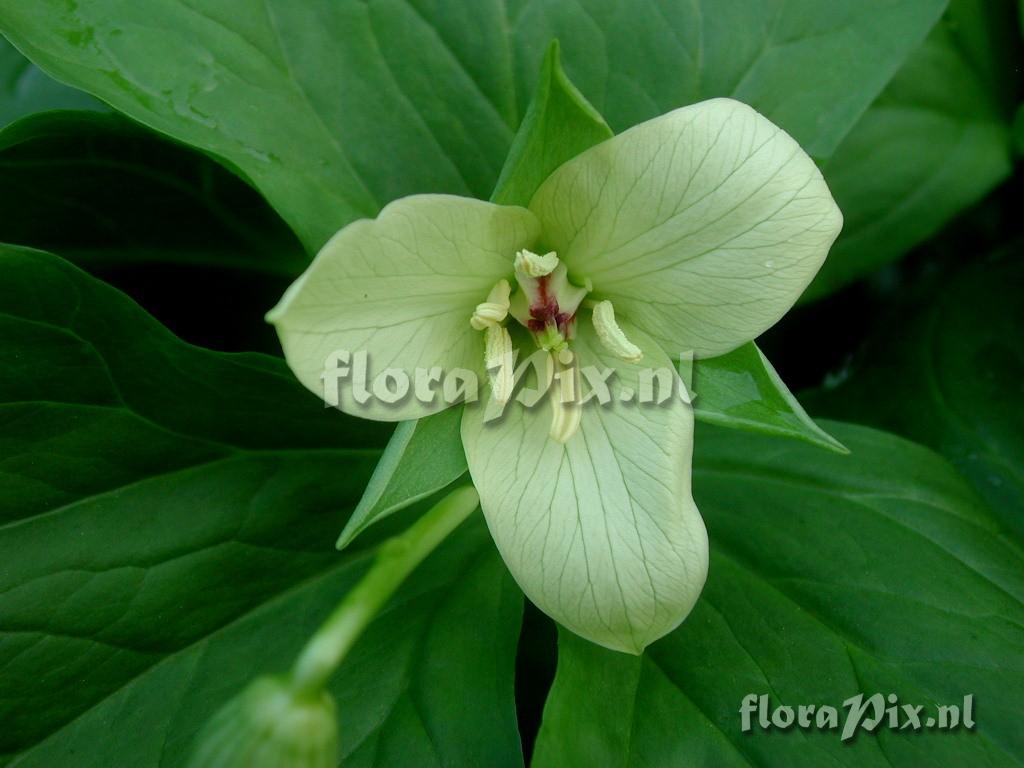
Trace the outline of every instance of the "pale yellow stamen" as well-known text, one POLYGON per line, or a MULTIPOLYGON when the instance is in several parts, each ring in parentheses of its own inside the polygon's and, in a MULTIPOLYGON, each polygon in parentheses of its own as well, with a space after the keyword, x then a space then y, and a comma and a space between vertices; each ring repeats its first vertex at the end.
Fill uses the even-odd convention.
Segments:
POLYGON ((496 326, 503 322, 508 314, 510 303, 510 285, 507 280, 501 279, 491 290, 486 301, 478 304, 470 320, 471 326, 476 330, 485 330, 496 326))
POLYGON ((513 349, 511 337, 505 326, 495 325, 486 328, 485 341, 485 367, 489 377, 493 397, 496 402, 502 404, 507 403, 511 396, 514 386, 514 368, 513 349))
POLYGON ((545 277, 555 270, 559 264, 559 260, 555 252, 539 255, 527 250, 521 250, 515 255, 514 268, 529 277, 536 278, 545 277))
POLYGON ((603 346, 612 354, 627 362, 639 362, 643 356, 642 350, 629 340, 616 322, 612 302, 605 300, 597 303, 593 309, 593 323, 598 336, 603 346))
POLYGON ((552 408, 552 418, 548 436, 557 442, 564 444, 579 430, 582 412, 578 397, 578 368, 566 362, 572 360, 572 354, 567 349, 556 356, 552 355, 551 363, 555 365, 557 360, 555 379, 556 383, 549 396, 552 408))
POLYGON ((564 403, 557 397, 552 397, 551 401, 553 410, 549 435, 554 441, 564 444, 578 431, 581 419, 581 407, 575 403, 564 403))

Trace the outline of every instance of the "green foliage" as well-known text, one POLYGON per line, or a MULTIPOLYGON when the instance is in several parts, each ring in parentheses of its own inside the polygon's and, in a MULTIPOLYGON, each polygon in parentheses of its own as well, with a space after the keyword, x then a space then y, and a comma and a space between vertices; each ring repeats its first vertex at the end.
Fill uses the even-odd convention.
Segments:
POLYGON ((13 45, 0 37, 0 128, 24 116, 43 111, 59 109, 102 109, 101 103, 80 91, 61 85, 49 77, 21 55, 13 45))
POLYGON ((686 103, 727 94, 748 102, 795 135, 810 153, 827 157, 937 18, 944 0, 838 0, 823 5, 812 0, 733 0, 711 3, 593 0, 582 6, 555 0, 465 3, 458 0, 375 3, 276 0, 255 6, 239 0, 218 0, 198 6, 173 0, 156 0, 127 4, 111 0, 79 2, 3 0, 0 4, 0 28, 38 64, 59 79, 83 88, 148 126, 223 158, 250 179, 313 251, 346 222, 376 213, 387 201, 416 192, 446 192, 487 198, 496 180, 550 40, 560 39, 568 74, 617 131, 686 103))
POLYGON ((138 267, 151 263, 195 265, 292 278, 306 266, 306 256, 285 225, 253 190, 214 160, 168 142, 116 115, 79 111, 58 111, 32 114, 0 131, 0 201, 6 213, 0 221, 0 242, 29 245, 57 253, 87 268, 138 267))
POLYGON ((527 206, 540 185, 561 165, 581 152, 614 136, 603 117, 584 97, 566 75, 561 65, 559 44, 555 40, 549 48, 542 63, 537 86, 517 133, 490 199, 499 204, 527 206))
POLYGON ((1003 253, 927 283, 928 290, 906 297, 879 321, 874 335, 845 379, 808 396, 815 413, 856 420, 890 430, 932 447, 954 464, 988 502, 996 519, 1019 536, 1024 535, 1024 480, 1019 463, 1024 455, 1024 411, 1020 406, 1024 392, 1024 351, 1019 340, 1024 323, 1024 307, 1018 299, 1024 289, 1024 265, 1019 244, 1003 253), (898 335, 890 332, 895 326, 902 330, 898 335))
MULTIPOLYGON (((325 409, 276 356, 216 353, 179 340, 130 299, 87 274, 129 266, 158 287, 168 269, 227 275, 223 317, 262 316, 261 299, 245 295, 245 276, 290 280, 340 227, 412 192, 447 192, 522 206, 561 163, 630 126, 708 97, 735 96, 781 125, 817 160, 846 219, 843 233, 804 299, 825 299, 771 333, 799 350, 802 382, 821 382, 825 359, 852 359, 825 387, 800 396, 812 413, 894 431, 812 421, 755 344, 696 363, 694 496, 712 539, 708 585, 684 625, 637 657, 607 651, 562 631, 554 687, 515 671, 523 599, 478 515, 429 557, 367 631, 334 679, 344 766, 522 766, 546 695, 534 766, 1019 766, 1024 750, 1017 714, 1024 696, 1024 481, 1021 230, 1012 155, 1022 151, 1021 4, 1013 0, 384 0, 240 1, 0 0, 0 83, 0 243, 0 270, 0 766, 109 768, 183 765, 204 722, 259 674, 278 674, 367 567, 379 541, 420 515, 427 500, 465 475, 459 408, 391 429, 325 409), (908 704, 953 704, 974 693, 977 729, 915 734, 882 730, 842 744, 836 732, 740 733, 739 704, 748 693, 769 693, 774 704, 841 703, 858 693, 895 692, 908 704), (863 349, 842 347, 830 324, 873 328, 863 349), (876 271, 943 232, 905 266, 876 271), (981 242, 1014 243, 995 257, 979 258, 981 242), (874 279, 836 298, 835 291, 872 274, 874 279)), ((527 623, 519 670, 543 669, 543 634, 527 623)), ((192 285, 167 289, 166 303, 197 313, 192 285)))
POLYGON ((1020 44, 1014 28, 1015 5, 1009 0, 953 0, 949 12, 915 52, 822 168, 846 219, 844 231, 805 298, 821 297, 899 256, 934 233, 961 210, 974 203, 1010 174, 1012 167, 1011 119, 1019 82, 1020 44))
POLYGON ((700 454, 694 470, 694 490, 713 543, 708 585, 689 620, 639 659, 601 649, 561 633, 558 674, 547 705, 533 763, 535 768, 607 765, 821 766, 916 765, 1020 765, 1024 754, 1024 737, 1016 722, 1016 703, 1023 695, 1024 554, 1000 535, 998 522, 946 462, 914 444, 866 428, 828 424, 853 452, 844 458, 792 442, 709 429, 698 435, 700 454), (977 703, 976 731, 860 734, 847 744, 833 731, 741 732, 739 705, 746 694, 770 694, 774 706, 798 703, 840 705, 858 693, 896 693, 905 704, 956 704, 972 693, 977 703))
MULTIPOLYGON (((363 489, 388 430, 329 411, 296 383, 280 360, 259 355, 211 353, 179 342, 123 295, 50 255, 5 247, 0 254, 0 343, 6 367, 0 382, 2 433, 0 614, 3 618, 4 694, 0 703, 0 759, 28 766, 182 765, 201 723, 259 671, 278 673, 367 565, 365 554, 338 555, 331 546, 339 525, 363 489)), ((478 518, 419 571, 416 580, 374 624, 336 680, 342 712, 342 750, 351 765, 391 765, 396 750, 418 765, 475 764, 494 747, 509 766, 519 762, 512 698, 512 662, 521 601, 478 518), (462 632, 464 616, 473 616, 474 633, 462 632)))
POLYGON ((788 389, 762 352, 751 342, 728 354, 695 363, 693 373, 694 406, 697 419, 710 424, 803 440, 811 444, 842 453, 847 451, 842 444, 815 423, 788 389))
POLYGON ((349 519, 337 542, 338 549, 348 546, 355 537, 372 524, 447 486, 461 477, 466 471, 467 466, 459 431, 462 417, 462 406, 456 406, 429 417, 399 423, 385 449, 359 503, 349 519))

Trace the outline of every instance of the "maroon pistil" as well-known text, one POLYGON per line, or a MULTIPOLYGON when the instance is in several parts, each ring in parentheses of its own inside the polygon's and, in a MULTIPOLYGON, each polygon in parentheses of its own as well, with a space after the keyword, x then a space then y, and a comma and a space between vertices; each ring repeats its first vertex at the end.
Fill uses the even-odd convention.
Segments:
POLYGON ((555 328, 566 340, 573 337, 573 325, 575 317, 574 313, 562 312, 556 297, 550 293, 550 275, 546 275, 536 278, 536 301, 530 305, 528 310, 529 316, 526 323, 529 330, 535 333, 541 333, 550 328, 555 328))
POLYGON ((557 302, 552 299, 543 304, 538 303, 530 307, 529 311, 530 315, 528 326, 531 331, 538 333, 548 327, 555 326, 564 336, 567 332, 574 315, 560 311, 557 302))

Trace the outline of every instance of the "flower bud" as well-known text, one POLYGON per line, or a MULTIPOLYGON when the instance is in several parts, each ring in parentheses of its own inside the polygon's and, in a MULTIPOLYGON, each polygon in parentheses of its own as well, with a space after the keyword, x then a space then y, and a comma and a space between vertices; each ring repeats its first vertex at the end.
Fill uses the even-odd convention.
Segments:
POLYGON ((287 765, 296 768, 336 768, 338 761, 338 731, 336 707, 330 694, 325 691, 296 693, 286 678, 260 677, 217 712, 201 732, 196 748, 188 764, 188 768, 280 768, 287 765))

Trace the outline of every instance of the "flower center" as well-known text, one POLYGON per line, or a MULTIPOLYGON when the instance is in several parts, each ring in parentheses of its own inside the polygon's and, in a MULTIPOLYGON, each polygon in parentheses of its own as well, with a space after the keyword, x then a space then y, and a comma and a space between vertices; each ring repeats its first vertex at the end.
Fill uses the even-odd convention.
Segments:
POLYGON ((569 342, 575 335, 576 312, 588 292, 588 288, 575 286, 569 281, 566 267, 553 252, 542 255, 523 250, 516 254, 514 265, 516 281, 519 289, 511 299, 509 312, 519 323, 530 331, 538 347, 550 352, 558 352, 567 348, 569 342))
MULTIPOLYGON (((583 288, 570 282, 567 269, 554 252, 540 255, 522 249, 515 255, 514 272, 517 289, 513 295, 509 281, 501 280, 492 288, 485 301, 478 304, 470 320, 472 328, 486 332, 485 365, 489 375, 493 396, 498 403, 506 403, 512 394, 512 342, 505 323, 509 315, 530 332, 537 347, 550 353, 553 370, 559 372, 558 381, 566 382, 566 375, 578 380, 575 358, 569 346, 575 336, 577 313, 591 289, 590 280, 583 288)), ((642 356, 641 350, 630 342, 616 322, 611 301, 586 302, 593 311, 593 323, 599 340, 610 353, 629 362, 637 362, 642 356)), ((578 388, 561 386, 550 394, 553 412, 550 436, 563 444, 578 430, 579 420, 578 388)))

